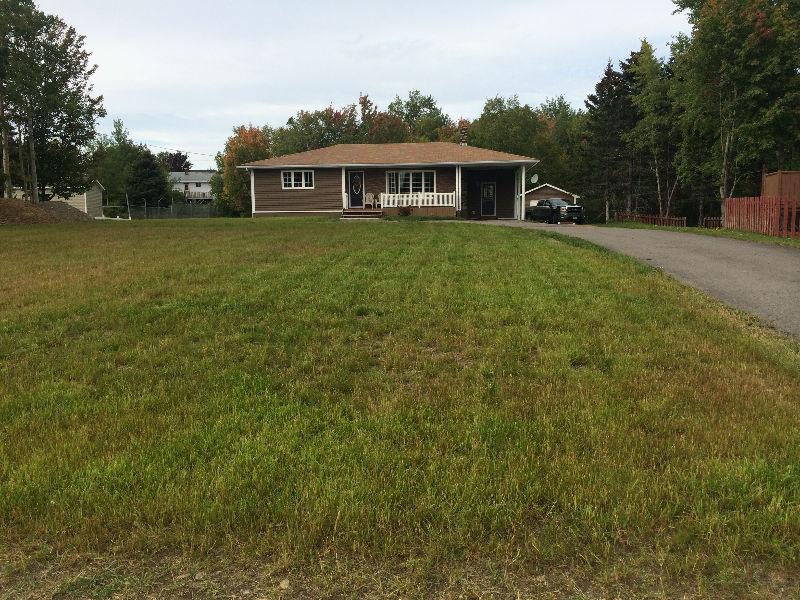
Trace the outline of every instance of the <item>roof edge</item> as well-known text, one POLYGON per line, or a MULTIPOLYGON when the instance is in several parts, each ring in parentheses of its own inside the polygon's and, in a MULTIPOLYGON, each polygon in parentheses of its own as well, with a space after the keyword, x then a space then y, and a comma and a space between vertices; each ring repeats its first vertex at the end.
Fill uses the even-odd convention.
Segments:
POLYGON ((277 164, 263 165, 255 163, 247 163, 243 165, 238 165, 237 169, 260 169, 264 170, 283 169, 309 169, 332 168, 377 168, 400 167, 420 167, 425 166, 429 167, 444 166, 482 166, 523 165, 535 165, 541 163, 540 159, 530 158, 529 159, 513 160, 458 162, 424 162, 402 163, 337 163, 315 164, 277 164))

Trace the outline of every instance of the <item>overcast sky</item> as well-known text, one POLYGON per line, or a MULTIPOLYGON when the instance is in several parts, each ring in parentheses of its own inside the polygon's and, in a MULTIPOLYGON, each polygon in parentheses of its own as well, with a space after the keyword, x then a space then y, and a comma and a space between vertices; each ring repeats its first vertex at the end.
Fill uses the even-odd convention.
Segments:
POLYGON ((122 118, 135 140, 149 145, 155 152, 163 148, 187 150, 196 168, 213 166, 212 155, 221 149, 234 124, 281 125, 298 110, 351 103, 364 91, 383 109, 394 96, 416 88, 433 95, 453 118, 478 116, 487 97, 518 94, 521 100, 534 105, 562 93, 574 106, 580 106, 599 78, 608 59, 619 60, 638 47, 640 38, 647 37, 663 55, 672 36, 689 29, 684 15, 674 15, 671 0, 461 0, 453 2, 408 1, 224 0, 37 0, 41 9, 61 16, 83 34, 99 68, 94 80, 96 91, 104 95, 108 118, 101 123, 101 131, 109 132, 112 118, 122 118))

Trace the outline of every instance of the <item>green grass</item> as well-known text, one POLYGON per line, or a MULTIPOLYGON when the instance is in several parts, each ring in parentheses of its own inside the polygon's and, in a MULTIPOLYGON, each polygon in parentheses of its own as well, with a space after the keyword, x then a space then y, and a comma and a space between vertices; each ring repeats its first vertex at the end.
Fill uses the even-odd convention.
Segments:
POLYGON ((745 241, 785 246, 800 249, 800 238, 783 238, 744 231, 728 229, 708 229, 700 227, 676 227, 649 225, 641 223, 627 222, 614 222, 603 226, 615 227, 649 229, 656 229, 670 231, 677 231, 717 237, 721 237, 745 241))
POLYGON ((140 597, 147 593, 228 597, 234 589, 276 594, 285 575, 297 596, 382 597, 527 596, 548 590, 557 596, 716 597, 800 593, 800 346, 647 267, 605 251, 524 231, 459 223, 220 219, 3 228, 0 234, 0 565, 0 598, 6 597, 140 597))

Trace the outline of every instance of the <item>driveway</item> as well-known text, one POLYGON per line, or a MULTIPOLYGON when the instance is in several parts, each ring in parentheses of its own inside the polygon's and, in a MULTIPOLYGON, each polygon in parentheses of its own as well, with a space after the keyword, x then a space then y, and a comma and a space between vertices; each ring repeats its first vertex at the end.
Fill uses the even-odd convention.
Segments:
POLYGON ((670 275, 719 299, 731 306, 756 315, 775 328, 800 339, 800 250, 776 245, 765 244, 687 233, 641 229, 610 228, 590 226, 554 225, 514 221, 496 221, 492 224, 553 232, 583 239, 654 265, 670 275))

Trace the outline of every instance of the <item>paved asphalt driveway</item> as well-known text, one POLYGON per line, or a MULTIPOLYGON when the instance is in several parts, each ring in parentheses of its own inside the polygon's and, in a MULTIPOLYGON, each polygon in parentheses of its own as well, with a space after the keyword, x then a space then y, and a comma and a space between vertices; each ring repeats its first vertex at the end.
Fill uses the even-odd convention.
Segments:
POLYGON ((800 250, 781 246, 742 241, 696 234, 656 230, 564 225, 551 225, 514 221, 495 221, 493 224, 549 231, 581 238, 646 262, 732 306, 760 317, 775 328, 800 338, 800 250))

